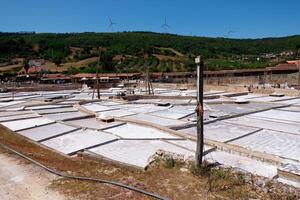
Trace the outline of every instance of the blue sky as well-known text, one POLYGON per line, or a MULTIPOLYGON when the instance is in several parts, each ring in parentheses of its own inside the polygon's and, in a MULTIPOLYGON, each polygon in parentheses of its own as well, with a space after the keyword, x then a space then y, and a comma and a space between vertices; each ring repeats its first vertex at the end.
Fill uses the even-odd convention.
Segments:
POLYGON ((0 0, 0 31, 5 32, 25 31, 48 32, 108 32, 112 31, 109 27, 109 17, 118 24, 113 28, 113 31, 143 31, 164 32, 161 26, 164 22, 165 16, 170 27, 167 32, 184 35, 191 35, 215 37, 227 36, 229 31, 233 31, 228 36, 232 38, 247 38, 278 37, 282 36, 300 34, 300 0, 191 0, 46 0, 0 0))

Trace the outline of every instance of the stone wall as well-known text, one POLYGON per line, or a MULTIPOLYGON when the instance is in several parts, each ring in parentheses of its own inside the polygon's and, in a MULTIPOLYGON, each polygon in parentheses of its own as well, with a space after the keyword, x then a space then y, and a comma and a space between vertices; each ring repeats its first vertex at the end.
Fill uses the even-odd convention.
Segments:
MULTIPOLYGON (((262 84, 266 83, 273 84, 282 84, 287 83, 290 85, 294 85, 298 84, 298 73, 294 73, 290 74, 271 74, 252 76, 233 76, 231 75, 219 77, 204 77, 204 80, 205 84, 214 85, 218 85, 237 84, 243 84, 248 85, 253 84, 262 84)), ((173 83, 169 82, 171 84, 180 84, 195 85, 196 83, 196 78, 189 78, 183 79, 177 78, 179 79, 173 79, 172 82, 173 83)))
POLYGON ((290 85, 296 85, 298 82, 298 73, 295 73, 291 74, 272 74, 256 76, 239 76, 235 77, 231 76, 226 77, 212 77, 204 78, 206 84, 218 85, 231 84, 245 84, 249 85, 250 84, 261 84, 265 83, 274 84, 282 84, 287 83, 290 85))
MULTIPOLYGON (((226 75, 218 77, 204 77, 204 80, 205 84, 214 85, 239 84, 243 84, 248 85, 253 84, 262 84, 266 83, 273 84, 283 84, 287 82, 289 85, 293 85, 298 84, 298 73, 292 73, 290 74, 273 74, 246 76, 236 76, 230 75, 226 76, 226 75)), ((196 84, 196 78, 194 77, 192 78, 175 78, 164 82, 164 85, 168 85, 168 84, 172 85, 170 88, 175 85, 178 84, 181 86, 185 84, 189 87, 196 84)), ((161 84, 156 82, 152 84, 161 84)))

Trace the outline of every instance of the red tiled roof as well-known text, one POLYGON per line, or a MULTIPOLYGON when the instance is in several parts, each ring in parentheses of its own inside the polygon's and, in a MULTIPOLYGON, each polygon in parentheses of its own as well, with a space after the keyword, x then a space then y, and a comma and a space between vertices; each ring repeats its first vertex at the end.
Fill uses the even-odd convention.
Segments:
POLYGON ((78 73, 80 74, 72 75, 72 78, 92 78, 96 77, 96 74, 90 73, 78 73))
POLYGON ((227 74, 242 73, 260 72, 266 71, 266 69, 265 68, 262 68, 258 69, 249 69, 233 70, 227 70, 211 71, 204 71, 204 74, 209 74, 207 75, 211 74, 213 75, 214 74, 227 74))
POLYGON ((156 77, 162 77, 163 75, 163 73, 161 72, 154 72, 149 74, 151 75, 149 76, 156 77))
POLYGON ((295 64, 299 63, 300 65, 300 59, 296 60, 290 60, 286 62, 289 64, 295 64))
POLYGON ((59 74, 44 74, 43 77, 48 78, 55 78, 62 77, 66 77, 66 75, 58 73, 59 74))
MULTIPOLYGON (((124 78, 140 75, 140 73, 99 73, 99 77, 107 77, 114 78, 118 77, 120 78, 124 78)), ((94 73, 80 73, 75 75, 71 76, 74 78, 92 78, 96 77, 96 74, 94 73)))
POLYGON ((291 64, 285 63, 283 64, 279 64, 274 67, 279 68, 290 68, 297 67, 296 63, 291 64))
POLYGON ((293 70, 297 70, 300 69, 296 66, 298 65, 287 65, 285 66, 279 65, 275 67, 268 67, 267 70, 276 71, 284 71, 293 70))
POLYGON ((42 76, 42 80, 48 80, 63 79, 67 80, 71 79, 71 78, 63 74, 45 74, 42 76))
POLYGON ((194 73, 192 72, 167 72, 163 74, 166 76, 178 76, 187 75, 191 75, 194 73))
MULTIPOLYGON (((33 74, 38 73, 45 68, 41 67, 43 66, 33 66, 29 67, 27 74, 28 73, 29 74, 33 74)), ((19 74, 26 74, 26 72, 24 68, 22 68, 19 72, 19 74)))

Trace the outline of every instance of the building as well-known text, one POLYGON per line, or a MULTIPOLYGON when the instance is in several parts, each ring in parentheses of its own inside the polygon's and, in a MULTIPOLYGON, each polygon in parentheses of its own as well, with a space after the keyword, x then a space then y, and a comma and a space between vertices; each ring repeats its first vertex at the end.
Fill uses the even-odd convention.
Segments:
POLYGON ((29 66, 29 68, 27 72, 26 71, 23 67, 18 73, 18 75, 32 74, 36 74, 41 73, 44 71, 47 71, 46 62, 45 60, 41 59, 37 59, 33 60, 29 60, 28 64, 29 66))
MULTIPOLYGON (((140 78, 140 73, 100 73, 98 74, 100 82, 109 83, 114 83, 119 82, 123 80, 135 80, 139 78, 140 78)), ((94 82, 96 78, 97 75, 94 73, 78 73, 80 74, 73 75, 72 78, 73 82, 77 83, 88 82, 94 82)))
POLYGON ((71 83, 71 77, 67 76, 63 74, 45 74, 40 78, 40 82, 42 83, 51 84, 51 83, 56 84, 71 83))

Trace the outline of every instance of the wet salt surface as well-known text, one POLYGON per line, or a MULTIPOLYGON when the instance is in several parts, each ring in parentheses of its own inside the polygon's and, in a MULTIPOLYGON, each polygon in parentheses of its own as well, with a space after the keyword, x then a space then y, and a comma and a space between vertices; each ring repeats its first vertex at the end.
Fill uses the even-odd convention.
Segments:
POLYGON ((230 142, 230 144, 232 144, 244 147, 248 149, 254 150, 257 151, 264 152, 275 155, 294 160, 300 161, 300 138, 298 135, 286 134, 282 132, 267 130, 263 130, 243 138, 230 142))
POLYGON ((42 142, 41 143, 46 146, 66 154, 71 154, 84 149, 87 148, 109 142, 117 139, 117 137, 111 134, 108 134, 103 132, 90 130, 80 130, 61 136, 42 142))
MULTIPOLYGON (((24 107, 29 111, 21 111, 21 109, 32 101, 40 98, 38 93, 30 93, 31 96, 18 97, 16 101, 6 102, 0 102, 0 120, 10 120, 33 117, 31 110, 35 113, 41 113, 43 117, 15 121, 14 123, 6 122, 0 123, 11 129, 33 140, 42 140, 44 145, 66 154, 71 154, 85 149, 110 159, 135 166, 144 167, 148 165, 153 154, 160 149, 187 156, 194 156, 196 142, 181 139, 164 131, 134 124, 126 124, 119 122, 113 122, 109 123, 98 121, 94 117, 72 120, 73 118, 90 116, 75 110, 72 105, 81 99, 92 100, 92 91, 79 94, 73 94, 73 97, 56 104, 38 105, 24 107), (55 120, 65 120, 66 125, 53 121, 55 120), (102 131, 94 132, 90 129, 105 129, 102 131), (2 111, 11 109, 8 113, 2 111), (162 142, 162 138, 167 139, 162 142)), ((299 145, 300 131, 299 121, 300 117, 300 109, 295 105, 300 103, 300 99, 292 99, 275 97, 248 95, 243 97, 264 102, 241 105, 230 103, 212 104, 211 102, 233 101, 238 97, 207 100, 209 109, 204 112, 205 116, 212 114, 240 114, 278 106, 283 104, 294 103, 295 107, 277 108, 272 110, 210 123, 204 125, 204 134, 205 138, 246 148, 250 150, 263 152, 282 157, 288 163, 293 161, 297 164, 300 158, 300 149, 299 145), (276 103, 268 103, 271 101, 279 101, 276 103)), ((181 127, 192 122, 187 119, 195 117, 195 105, 182 106, 177 104, 195 102, 195 99, 156 99, 152 101, 148 99, 136 100, 137 104, 116 103, 109 100, 104 100, 83 105, 85 108, 104 116, 121 117, 125 119, 144 121, 158 125, 170 127, 181 127), (154 105, 162 102, 174 104, 173 106, 165 107, 154 105)), ((276 167, 250 158, 219 151, 213 151, 205 157, 213 160, 263 176, 272 177, 276 173, 276 167)), ((155 91, 165 96, 186 96, 195 95, 195 91, 191 90, 184 91, 163 89, 155 91)), ((43 98, 71 94, 70 92, 57 91, 59 92, 43 92, 43 98)), ((196 136, 196 127, 179 130, 189 135, 196 136)), ((208 93, 205 95, 226 95, 226 92, 218 91, 208 93)), ((107 90, 103 92, 103 99, 114 94, 107 90)), ((297 172, 294 168, 286 167, 292 174, 297 172)), ((10 95, 0 95, 4 101, 10 95)))
POLYGON ((58 123, 56 123, 52 124, 43 126, 20 131, 18 133, 35 141, 45 140, 46 139, 56 136, 72 131, 77 130, 75 129, 77 128, 58 123))

